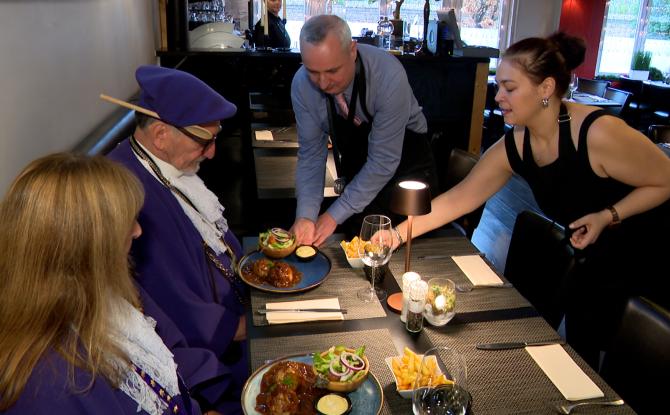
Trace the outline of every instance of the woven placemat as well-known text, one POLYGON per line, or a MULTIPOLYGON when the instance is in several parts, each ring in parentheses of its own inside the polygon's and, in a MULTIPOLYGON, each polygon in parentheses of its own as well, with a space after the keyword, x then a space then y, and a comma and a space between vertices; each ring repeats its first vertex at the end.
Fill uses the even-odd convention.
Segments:
MULTIPOLYGON (((429 238, 412 241, 412 247, 410 269, 420 274, 425 281, 436 277, 449 278, 457 284, 469 283, 468 279, 450 256, 477 254, 477 250, 466 237, 441 237, 439 238, 429 238)), ((530 303, 514 289, 506 288, 477 288, 465 293, 458 292, 456 302, 456 313, 463 313, 531 307, 530 303)), ((389 268, 401 288, 404 269, 405 248, 403 248, 390 259, 389 268)), ((499 272, 498 274, 504 282, 508 282, 499 272)), ((490 267, 496 272, 495 268, 490 267)))
POLYGON ((251 360, 252 372, 270 360, 291 354, 302 353, 311 353, 321 350, 325 350, 334 345, 343 345, 353 347, 367 346, 365 352, 370 364, 370 370, 379 381, 383 389, 384 399, 381 414, 411 414, 411 400, 405 400, 398 395, 395 389, 395 384, 392 372, 384 362, 386 357, 399 355, 394 345, 390 332, 386 329, 371 330, 285 337, 280 337, 257 339, 250 339, 251 360))
MULTIPOLYGON (((336 297, 339 299, 340 307, 348 311, 344 316, 345 320, 350 320, 383 317, 387 316, 380 302, 366 303, 358 299, 356 292, 360 289, 369 287, 370 283, 366 278, 362 269, 354 269, 350 267, 340 247, 334 243, 328 246, 320 248, 320 251, 330 258, 332 266, 330 273, 324 282, 319 286, 306 292, 290 294, 280 294, 268 293, 254 289, 251 290, 251 302, 252 310, 263 308, 267 303, 316 299, 336 297)), ((268 325, 266 318, 254 312, 253 321, 254 326, 263 326, 268 325)))
MULTIPOLYGON (((451 347, 463 354, 468 366, 468 386, 473 398, 473 411, 476 415, 527 414, 555 414, 554 404, 567 402, 558 390, 526 351, 522 349, 491 351, 482 351, 475 348, 475 344, 482 343, 517 341, 539 341, 560 339, 558 335, 544 319, 537 317, 521 319, 456 325, 439 328, 428 327, 423 331, 433 345, 451 347)), ((606 399, 617 399, 617 395, 577 354, 572 348, 566 345, 565 349, 580 367, 603 391, 606 399)), ((608 414, 624 414, 635 413, 628 407, 582 408, 579 413, 608 414)))

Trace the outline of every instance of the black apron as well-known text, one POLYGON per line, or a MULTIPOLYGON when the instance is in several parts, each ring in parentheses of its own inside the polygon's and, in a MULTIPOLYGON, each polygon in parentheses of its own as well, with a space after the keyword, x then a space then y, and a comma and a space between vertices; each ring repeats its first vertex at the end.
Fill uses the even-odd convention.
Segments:
MULTIPOLYGON (((368 139, 372 128, 373 118, 368 111, 366 105, 366 90, 365 73, 359 50, 356 60, 356 70, 347 119, 337 114, 333 96, 327 94, 328 102, 328 115, 330 134, 338 177, 348 184, 361 169, 367 160, 368 146, 368 139), (356 126, 353 121, 356 111, 357 99, 359 94, 363 112, 368 121, 356 126)), ((365 209, 348 220, 350 226, 345 226, 343 231, 354 236, 358 234, 363 217, 368 214, 383 214, 390 217, 394 225, 400 223, 405 218, 390 211, 390 204, 392 192, 397 183, 404 180, 417 180, 429 184, 433 197, 437 196, 437 174, 432 150, 426 133, 419 133, 406 129, 403 144, 401 160, 395 174, 365 209)))

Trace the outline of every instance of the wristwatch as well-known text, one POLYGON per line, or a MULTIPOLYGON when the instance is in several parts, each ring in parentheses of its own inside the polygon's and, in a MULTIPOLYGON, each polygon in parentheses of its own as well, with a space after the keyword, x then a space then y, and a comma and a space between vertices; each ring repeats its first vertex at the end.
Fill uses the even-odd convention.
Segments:
POLYGON ((613 227, 618 226, 621 222, 620 218, 616 209, 611 205, 606 207, 610 212, 612 216, 612 222, 607 226, 613 227))

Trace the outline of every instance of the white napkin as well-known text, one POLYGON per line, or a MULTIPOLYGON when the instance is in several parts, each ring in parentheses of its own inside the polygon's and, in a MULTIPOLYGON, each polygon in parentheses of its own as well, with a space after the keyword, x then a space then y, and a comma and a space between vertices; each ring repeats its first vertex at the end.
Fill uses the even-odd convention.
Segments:
POLYGON ((452 258, 454 261, 464 273, 474 286, 491 286, 502 285, 503 281, 498 276, 483 259, 480 255, 468 255, 464 256, 453 256, 452 258))
MULTIPOLYGON (((344 320, 344 315, 340 312, 269 312, 265 315, 269 324, 281 324, 310 321, 329 320, 344 320)), ((288 309, 321 308, 329 308, 340 309, 339 298, 328 298, 322 299, 271 303, 266 304, 267 310, 288 309)))
POLYGON ((526 350, 567 400, 572 401, 604 397, 604 393, 579 367, 559 344, 543 346, 534 346, 526 347, 526 350))
POLYGON ((256 140, 271 141, 273 140, 273 135, 271 131, 269 130, 256 130, 255 132, 256 140))

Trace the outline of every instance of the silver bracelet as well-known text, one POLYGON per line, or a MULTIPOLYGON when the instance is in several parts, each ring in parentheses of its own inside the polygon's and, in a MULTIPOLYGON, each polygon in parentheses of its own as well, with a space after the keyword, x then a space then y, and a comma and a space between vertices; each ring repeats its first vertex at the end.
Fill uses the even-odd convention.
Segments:
POLYGON ((393 229, 399 241, 399 243, 398 247, 399 247, 404 244, 404 241, 397 227, 393 227, 393 229))

